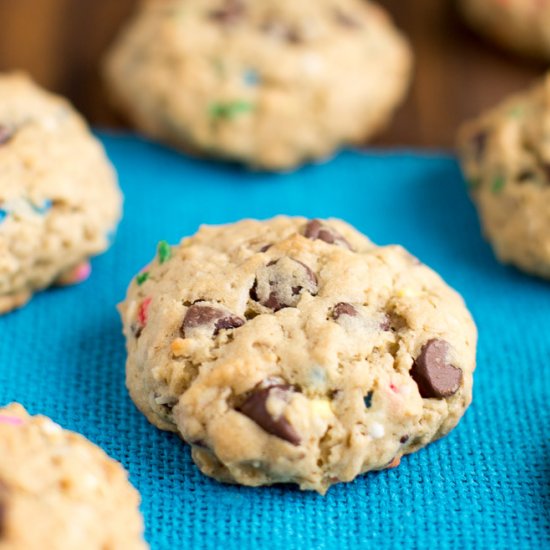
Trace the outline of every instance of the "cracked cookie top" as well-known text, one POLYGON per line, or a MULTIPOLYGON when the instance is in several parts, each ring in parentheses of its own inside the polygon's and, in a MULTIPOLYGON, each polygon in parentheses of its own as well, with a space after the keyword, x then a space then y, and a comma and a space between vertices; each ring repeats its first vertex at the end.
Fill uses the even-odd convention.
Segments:
POLYGON ((349 225, 339 220, 310 220, 282 216, 266 221, 245 220, 231 225, 206 227, 166 253, 166 242, 159 245, 163 261, 159 255, 134 279, 120 308, 128 347, 127 382, 132 398, 149 420, 161 428, 179 432, 193 447, 193 457, 202 471, 219 479, 251 485, 290 482, 322 492, 337 481, 348 481, 363 472, 395 465, 401 455, 416 450, 453 429, 470 402, 476 343, 476 328, 462 300, 440 277, 399 246, 378 247, 349 225))

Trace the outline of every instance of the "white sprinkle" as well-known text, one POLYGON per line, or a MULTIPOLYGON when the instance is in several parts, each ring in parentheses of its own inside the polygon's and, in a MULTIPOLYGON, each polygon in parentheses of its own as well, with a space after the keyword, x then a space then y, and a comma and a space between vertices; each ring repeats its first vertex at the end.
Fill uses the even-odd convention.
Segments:
POLYGON ((383 437, 385 433, 385 431, 384 426, 377 422, 373 422, 370 427, 369 433, 370 435, 373 439, 379 439, 383 437))
POLYGON ((45 433, 49 435, 60 434, 58 433, 62 432, 62 428, 57 424, 51 421, 44 421, 41 425, 41 430, 45 433))

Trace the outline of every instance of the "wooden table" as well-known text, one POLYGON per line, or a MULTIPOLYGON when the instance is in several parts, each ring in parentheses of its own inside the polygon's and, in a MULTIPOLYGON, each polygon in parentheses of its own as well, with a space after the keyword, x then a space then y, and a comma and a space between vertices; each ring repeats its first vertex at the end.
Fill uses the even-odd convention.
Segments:
MULTIPOLYGON (((491 46, 464 28, 454 12, 451 0, 381 0, 410 39, 416 54, 415 78, 407 101, 400 109, 392 124, 376 141, 376 145, 438 147, 451 147, 458 124, 513 91, 521 89, 543 73, 544 65, 518 58, 491 46)), ((108 106, 98 73, 99 60, 120 26, 132 11, 138 0, 0 0, 0 70, 23 68, 31 72, 40 83, 69 97, 94 125, 120 125, 120 121, 108 106)))

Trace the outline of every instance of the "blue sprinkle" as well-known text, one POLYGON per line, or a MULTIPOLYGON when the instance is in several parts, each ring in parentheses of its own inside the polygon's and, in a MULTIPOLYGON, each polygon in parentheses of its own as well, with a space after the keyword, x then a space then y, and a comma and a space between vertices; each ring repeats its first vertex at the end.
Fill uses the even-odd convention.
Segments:
POLYGON ((1 208, 0 209, 0 223, 4 221, 8 215, 8 212, 5 210, 1 208))
POLYGON ((373 391, 369 391, 367 395, 364 398, 365 407, 368 408, 370 408, 372 404, 373 391))
POLYGON ((258 85, 260 81, 260 77, 257 71, 253 69, 248 69, 244 72, 243 77, 243 79, 245 83, 249 86, 256 86, 258 85))
POLYGON ((48 199, 45 199, 41 205, 37 205, 33 203, 31 203, 32 208, 38 213, 44 215, 51 209, 52 205, 52 201, 48 199))

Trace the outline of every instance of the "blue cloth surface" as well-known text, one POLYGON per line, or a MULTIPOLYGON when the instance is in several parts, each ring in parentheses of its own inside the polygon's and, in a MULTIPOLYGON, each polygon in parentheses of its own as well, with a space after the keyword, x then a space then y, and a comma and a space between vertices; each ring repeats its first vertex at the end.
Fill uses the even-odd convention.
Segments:
POLYGON ((499 264, 482 238, 474 208, 468 200, 456 161, 448 156, 346 151, 323 165, 311 165, 289 175, 253 174, 232 166, 191 159, 133 137, 101 134, 102 140, 118 170, 125 197, 125 216, 111 251, 93 261, 93 277, 81 286, 42 292, 24 309, 0 318, 0 404, 18 400, 33 413, 44 413, 67 428, 79 431, 124 464, 142 495, 147 538, 153 549, 193 548, 235 550, 257 549, 460 548, 550 548, 550 284, 499 264), (477 322, 480 334, 473 404, 458 427, 448 437, 404 459, 398 469, 365 475, 351 483, 334 486, 325 497, 286 486, 256 489, 220 484, 201 475, 191 460, 189 450, 175 435, 160 431, 148 423, 132 404, 124 385, 125 346, 115 305, 123 299, 128 282, 153 256, 159 239, 175 243, 196 231, 200 223, 232 222, 244 217, 266 218, 280 213, 313 217, 342 217, 379 244, 400 243, 442 275, 447 282, 463 294, 477 322))

